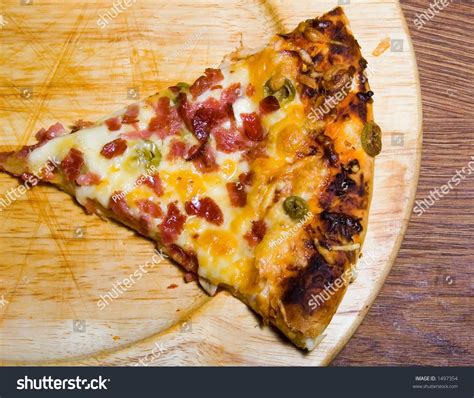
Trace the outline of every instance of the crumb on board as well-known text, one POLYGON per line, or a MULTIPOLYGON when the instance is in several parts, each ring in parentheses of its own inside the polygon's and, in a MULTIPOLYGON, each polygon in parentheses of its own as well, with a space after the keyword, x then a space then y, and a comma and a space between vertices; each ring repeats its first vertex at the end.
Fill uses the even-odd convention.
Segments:
POLYGON ((178 287, 178 285, 174 283, 170 284, 167 288, 168 289, 174 289, 178 287))
POLYGON ((380 41, 374 50, 372 51, 372 55, 376 56, 380 56, 382 54, 388 49, 390 48, 391 41, 389 36, 380 41))
POLYGON ((120 337, 115 335, 114 337, 113 335, 113 340, 115 341, 120 340, 120 337))

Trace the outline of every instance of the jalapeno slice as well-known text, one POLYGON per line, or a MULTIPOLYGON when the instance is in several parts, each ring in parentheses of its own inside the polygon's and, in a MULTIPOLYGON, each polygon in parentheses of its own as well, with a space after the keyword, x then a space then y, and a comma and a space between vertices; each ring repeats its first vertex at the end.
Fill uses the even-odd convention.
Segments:
POLYGON ((296 90, 294 86, 289 79, 285 78, 282 80, 283 84, 279 88, 275 90, 275 85, 271 80, 275 78, 271 78, 265 83, 264 88, 264 93, 265 97, 274 96, 278 101, 281 106, 294 100, 296 92, 296 90))
POLYGON ((283 204, 283 208, 286 214, 291 218, 297 220, 301 219, 308 213, 309 209, 308 205, 306 201, 300 197, 296 196, 289 196, 284 200, 283 204))
POLYGON ((361 142, 364 150, 369 156, 374 157, 378 155, 381 151, 382 147, 382 141, 381 137, 382 135, 380 127, 376 123, 372 122, 367 122, 362 131, 361 138, 361 142))

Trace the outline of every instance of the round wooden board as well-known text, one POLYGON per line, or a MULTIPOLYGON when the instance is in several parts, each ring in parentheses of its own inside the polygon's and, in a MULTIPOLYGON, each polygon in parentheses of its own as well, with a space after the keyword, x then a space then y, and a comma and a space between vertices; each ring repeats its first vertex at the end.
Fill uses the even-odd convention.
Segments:
MULTIPOLYGON (((0 364, 168 365, 327 365, 355 331, 382 286, 396 255, 409 219, 417 185, 422 138, 420 93, 415 58, 403 16, 397 1, 353 1, 345 7, 353 31, 369 64, 369 80, 375 95, 374 114, 384 133, 382 154, 376 160, 375 185, 368 232, 356 280, 349 289, 317 348, 309 354, 298 350, 272 328, 266 326, 243 304, 223 291, 211 299, 195 283, 185 284, 178 266, 160 260, 152 264, 154 244, 115 224, 87 215, 67 196, 51 187, 40 186, 22 195, 1 212, 0 295, 0 364), (146 271, 141 279, 117 295, 113 285, 137 271, 141 265, 146 271), (373 49, 386 37, 392 38, 392 47, 377 58, 372 55, 373 49), (105 309, 99 308, 99 299, 114 293, 105 309)), ((23 5, 17 0, 7 0, 0 11, 4 22, 0 29, 0 116, 2 123, 0 150, 6 150, 31 141, 35 131, 58 120, 69 124, 78 119, 95 120, 124 105, 173 83, 193 80, 205 67, 218 65, 223 56, 243 43, 247 47, 263 46, 274 31, 292 29, 299 21, 322 14, 336 6, 335 2, 273 0, 252 2, 237 0, 213 2, 207 0, 147 1, 131 2, 101 29, 99 19, 112 11, 110 1, 68 2, 67 6, 57 0, 23 5)), ((3 174, 0 178, 0 199, 19 184, 17 180, 3 174)))

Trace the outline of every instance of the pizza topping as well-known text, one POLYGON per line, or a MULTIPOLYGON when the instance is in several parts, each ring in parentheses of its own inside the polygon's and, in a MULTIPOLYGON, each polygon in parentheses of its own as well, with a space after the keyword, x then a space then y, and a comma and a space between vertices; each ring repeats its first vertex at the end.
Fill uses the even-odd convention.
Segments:
POLYGON ((80 175, 76 178, 76 183, 81 186, 87 186, 98 185, 101 181, 101 177, 98 175, 92 172, 88 172, 88 173, 80 175))
POLYGON ((281 75, 275 75, 265 83, 264 90, 264 96, 273 96, 277 99, 281 106, 292 101, 295 97, 296 93, 296 89, 290 80, 281 75))
POLYGON ((359 99, 364 102, 368 102, 372 101, 371 97, 372 98, 374 94, 373 92, 369 90, 370 91, 364 92, 359 92, 356 94, 359 99))
POLYGON ((93 122, 84 120, 82 119, 78 119, 71 127, 71 133, 74 133, 85 128, 87 128, 93 126, 94 124, 93 122))
POLYGON ((140 165, 148 169, 152 167, 158 168, 161 161, 162 156, 160 151, 157 145, 153 141, 147 140, 142 140, 134 149, 134 154, 131 158, 135 161, 140 165))
POLYGON ((71 148, 70 150, 61 163, 60 166, 64 173, 67 179, 71 182, 75 181, 80 174, 81 169, 84 164, 84 160, 83 153, 75 148, 71 148))
POLYGON ((56 123, 48 128, 48 131, 43 128, 38 131, 35 136, 36 139, 41 143, 51 140, 66 133, 66 131, 64 127, 61 123, 56 123))
POLYGON ((186 93, 182 92, 180 92, 177 97, 176 100, 177 108, 177 112, 178 114, 185 124, 186 128, 190 131, 193 131, 193 127, 191 122, 192 114, 192 106, 188 101, 186 93))
POLYGON ((162 181, 159 175, 159 173, 156 173, 152 175, 148 175, 145 180, 144 183, 149 187, 155 192, 157 196, 159 196, 163 195, 164 191, 162 181))
POLYGON ((216 141, 216 148, 221 151, 227 153, 231 153, 240 150, 244 149, 246 145, 245 141, 238 130, 236 129, 216 128, 218 129, 214 129, 212 133, 216 141))
POLYGON ((291 218, 295 220, 300 220, 305 217, 309 210, 308 204, 305 200, 300 197, 296 196, 289 196, 284 200, 283 204, 283 208, 286 214, 291 218))
POLYGON ((334 166, 336 165, 339 159, 339 158, 334 148, 333 142, 330 137, 327 136, 323 134, 319 134, 316 138, 316 141, 323 147, 323 151, 324 155, 328 160, 331 165, 334 166))
POLYGON ((246 173, 242 173, 238 176, 240 184, 250 186, 253 182, 254 177, 254 173, 251 171, 246 173))
POLYGON ((216 84, 224 79, 224 77, 220 69, 207 68, 205 71, 205 75, 200 76, 193 84, 189 89, 189 90, 195 100, 199 95, 200 95, 216 84))
POLYGON ((352 78, 351 74, 350 74, 348 69, 346 69, 344 65, 336 64, 331 67, 327 70, 325 72, 323 76, 322 85, 325 90, 329 91, 336 91, 340 90, 351 82, 352 78))
POLYGON ((121 129, 122 123, 121 119, 118 117, 115 117, 105 120, 105 123, 110 131, 116 131, 121 129))
POLYGON ((255 86, 254 86, 250 83, 249 83, 246 89, 246 94, 248 97, 252 97, 255 93, 256 89, 255 90, 255 86))
POLYGON ((280 104, 278 100, 277 100, 275 96, 271 95, 266 97, 260 101, 259 108, 261 113, 264 114, 270 113, 276 111, 280 108, 280 104))
POLYGON ((260 119, 260 117, 254 112, 250 113, 241 113, 240 116, 242 120, 244 132, 247 138, 253 141, 259 141, 263 140, 264 136, 264 131, 260 119))
POLYGON ((360 233, 362 230, 362 226, 359 221, 359 220, 349 215, 344 214, 335 212, 323 211, 320 216, 325 223, 326 227, 328 233, 332 235, 338 235, 348 240, 350 240, 354 234, 360 233))
POLYGON ((208 140, 214 119, 214 113, 210 108, 204 107, 197 110, 192 120, 192 124, 193 130, 192 130, 195 136, 201 143, 205 143, 208 140))
POLYGON ((380 153, 382 148, 382 144, 381 135, 382 135, 380 127, 374 122, 367 122, 364 127, 361 136, 361 140, 363 148, 368 155, 372 157, 376 156, 380 153))
POLYGON ((109 201, 109 209, 119 218, 117 219, 125 221, 131 225, 134 221, 134 220, 129 207, 126 201, 125 196, 126 196, 125 192, 119 191, 115 191, 112 195, 109 201))
POLYGON ((164 217, 163 222, 159 226, 161 234, 161 239, 163 244, 167 245, 175 241, 184 229, 184 224, 186 220, 186 216, 182 214, 178 208, 175 203, 169 203, 167 207, 167 212, 164 217))
POLYGON ((190 154, 186 160, 192 160, 196 168, 201 172, 206 173, 212 172, 218 170, 218 166, 216 162, 215 153, 210 145, 201 145, 190 149, 190 154))
POLYGON ((233 104, 237 99, 240 95, 241 91, 241 84, 239 83, 233 83, 228 87, 224 90, 222 92, 220 100, 222 104, 233 104))
POLYGON ((231 204, 234 207, 242 207, 246 206, 247 200, 247 194, 245 188, 243 184, 239 182, 235 183, 227 183, 226 186, 231 204))
POLYGON ((359 161, 356 159, 352 159, 347 165, 343 166, 343 169, 349 174, 355 174, 359 172, 360 168, 359 161))
POLYGON ((357 185, 355 181, 348 177, 347 172, 343 171, 337 174, 332 181, 328 187, 328 191, 333 193, 338 196, 341 196, 347 193, 356 189, 357 185))
POLYGON ((176 159, 183 158, 187 151, 187 146, 185 142, 174 139, 174 140, 171 141, 170 145, 170 149, 167 158, 171 160, 176 159))
POLYGON ((252 221, 252 227, 251 229, 244 237, 252 248, 262 241, 266 231, 266 225, 264 221, 265 220, 255 220, 257 221, 252 221))
POLYGON ((209 222, 217 225, 221 225, 225 219, 221 210, 214 200, 208 197, 204 197, 203 199, 199 199, 195 197, 190 201, 185 202, 185 208, 188 215, 195 215, 199 217, 203 218, 209 222))
POLYGON ((121 155, 126 151, 127 147, 127 143, 124 139, 118 138, 106 144, 105 144, 100 153, 103 156, 108 159, 112 159, 113 158, 121 155))
POLYGON ((127 124, 131 124, 137 122, 138 122, 139 109, 139 105, 137 104, 132 104, 127 107, 122 119, 123 123, 127 124))
POLYGON ((150 215, 155 218, 157 218, 162 217, 163 213, 159 205, 152 201, 148 199, 144 200, 140 200, 136 202, 137 206, 142 212, 150 215))

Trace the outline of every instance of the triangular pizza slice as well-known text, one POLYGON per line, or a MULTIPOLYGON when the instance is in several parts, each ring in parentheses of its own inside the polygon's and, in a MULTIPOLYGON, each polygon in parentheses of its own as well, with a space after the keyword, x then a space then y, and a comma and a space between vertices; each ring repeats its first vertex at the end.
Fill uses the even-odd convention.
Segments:
POLYGON ((373 122, 371 93, 364 72, 366 64, 340 7, 322 16, 303 22, 291 33, 275 35, 267 46, 253 54, 240 49, 226 57, 219 68, 210 68, 192 84, 180 83, 139 103, 133 104, 95 124, 81 123, 70 131, 58 124, 37 133, 37 143, 15 152, 0 154, 0 166, 8 172, 26 179, 37 177, 58 186, 75 197, 87 211, 115 219, 152 239, 187 271, 186 280, 197 279, 211 295, 220 286, 229 290, 263 317, 264 321, 275 325, 299 347, 312 349, 335 312, 349 281, 347 275, 358 259, 366 228, 373 178, 373 158, 380 150, 380 128, 373 122))

